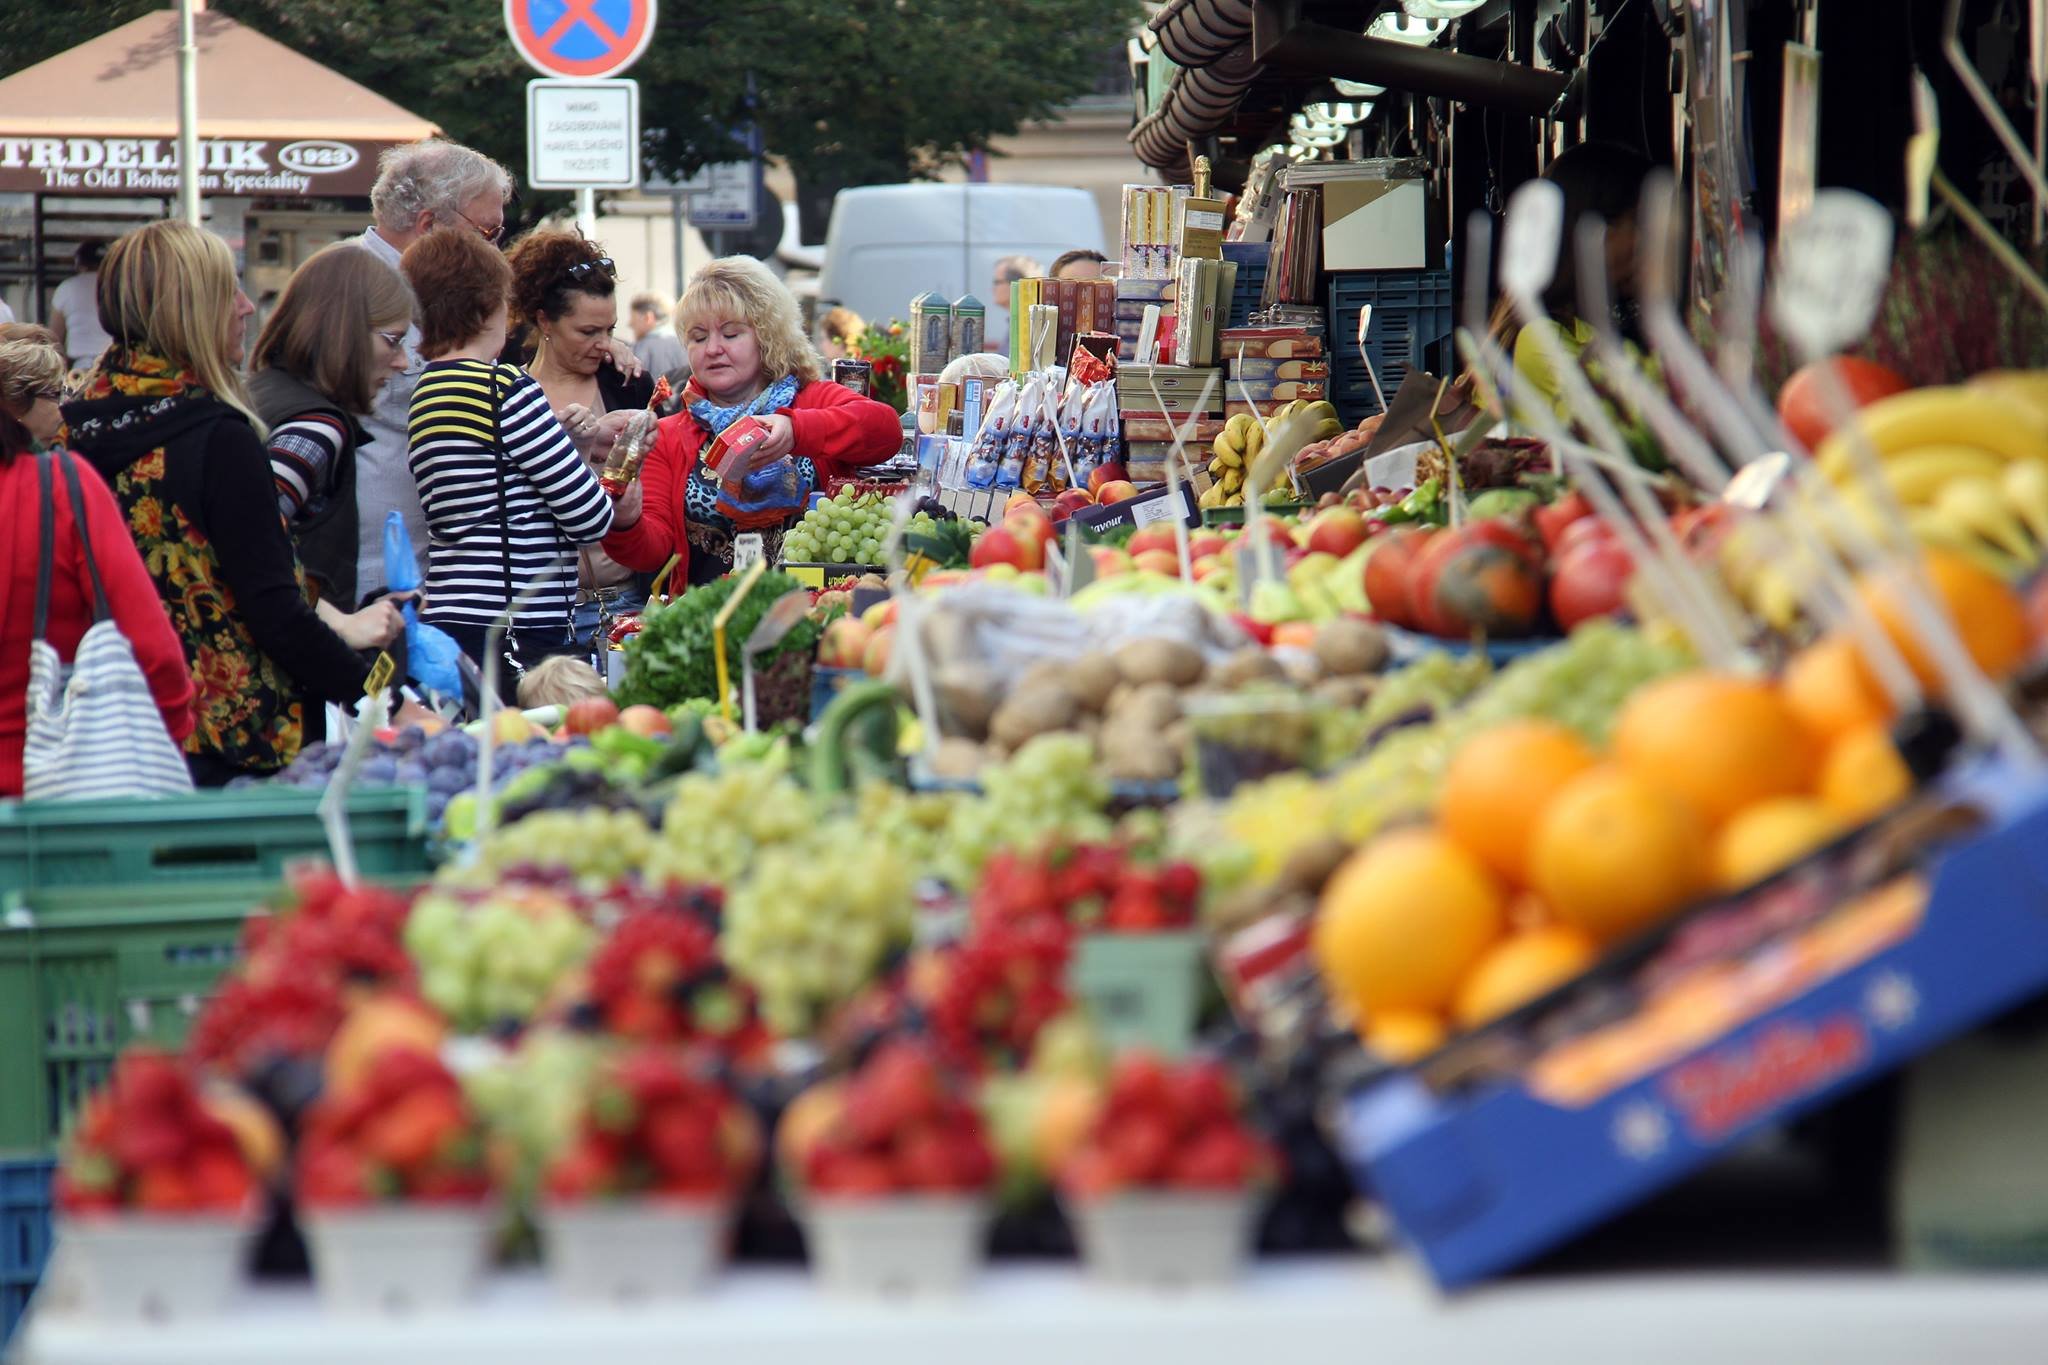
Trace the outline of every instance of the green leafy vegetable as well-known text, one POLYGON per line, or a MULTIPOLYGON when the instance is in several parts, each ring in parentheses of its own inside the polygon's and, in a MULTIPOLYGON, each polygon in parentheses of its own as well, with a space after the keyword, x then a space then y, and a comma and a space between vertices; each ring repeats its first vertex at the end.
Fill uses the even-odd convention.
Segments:
MULTIPOLYGON (((718 700, 713 621, 731 596, 739 580, 731 576, 696 588, 664 607, 651 604, 643 616, 643 630, 627 639, 627 674, 616 695, 620 705, 648 704, 665 709, 693 699, 718 700)), ((787 574, 771 571, 764 574, 727 624, 728 669, 735 688, 741 672, 740 647, 769 608, 785 594, 802 589, 799 583, 787 574)), ((814 651, 819 635, 818 625, 808 618, 797 623, 777 645, 756 659, 757 670, 790 653, 814 651)))

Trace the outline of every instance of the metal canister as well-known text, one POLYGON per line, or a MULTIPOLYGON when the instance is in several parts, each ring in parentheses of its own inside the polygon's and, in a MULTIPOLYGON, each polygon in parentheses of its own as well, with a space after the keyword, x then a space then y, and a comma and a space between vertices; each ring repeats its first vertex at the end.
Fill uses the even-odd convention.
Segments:
POLYGON ((985 305, 970 293, 954 301, 950 308, 951 350, 954 357, 981 353, 983 349, 985 332, 985 305))
POLYGON ((868 360, 851 357, 837 358, 832 363, 832 381, 865 397, 872 397, 872 364, 868 360))
POLYGON ((951 309, 946 300, 935 291, 927 291, 916 296, 910 303, 911 327, 910 356, 912 373, 937 375, 951 357, 951 309))

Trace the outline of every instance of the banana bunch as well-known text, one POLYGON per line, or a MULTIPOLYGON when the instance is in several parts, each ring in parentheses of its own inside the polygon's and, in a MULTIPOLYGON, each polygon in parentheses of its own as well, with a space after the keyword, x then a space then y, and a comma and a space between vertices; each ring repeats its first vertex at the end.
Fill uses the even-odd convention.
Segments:
POLYGON ((1212 457, 1208 468, 1214 482, 1198 501, 1203 508, 1234 505, 1242 501, 1245 478, 1248 470, 1263 448, 1265 431, 1259 419, 1245 412, 1229 417, 1224 429, 1212 441, 1212 457))
MULTIPOLYGON (((1917 539, 1962 553, 2007 579, 2023 574, 2048 554, 2048 376, 2014 372, 1981 376, 1967 385, 1918 389, 1885 398, 1861 410, 1855 423, 1878 457, 1880 473, 1917 539)), ((1816 468, 1839 492, 1852 515, 1870 525, 1879 514, 1860 478, 1852 437, 1839 431, 1823 441, 1815 453, 1816 468)))
POLYGON ((1233 414, 1212 444, 1212 457, 1208 467, 1214 483, 1199 501, 1203 508, 1241 504, 1248 477, 1270 436, 1286 427, 1293 436, 1297 424, 1307 426, 1303 444, 1331 439, 1346 430, 1332 405, 1326 401, 1294 400, 1280 406, 1262 422, 1248 413, 1233 414))

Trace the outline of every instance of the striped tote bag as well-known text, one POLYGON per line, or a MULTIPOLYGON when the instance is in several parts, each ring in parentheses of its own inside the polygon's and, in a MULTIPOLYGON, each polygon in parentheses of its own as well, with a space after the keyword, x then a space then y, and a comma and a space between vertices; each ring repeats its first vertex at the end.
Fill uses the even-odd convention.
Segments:
POLYGON ((171 738, 132 649, 111 616, 83 512, 83 496, 72 456, 45 452, 38 456, 40 553, 27 703, 23 797, 29 801, 170 795, 192 792, 193 786, 179 746, 171 738), (93 591, 95 620, 79 642, 74 661, 67 667, 45 635, 55 544, 55 513, 51 466, 61 464, 93 591))

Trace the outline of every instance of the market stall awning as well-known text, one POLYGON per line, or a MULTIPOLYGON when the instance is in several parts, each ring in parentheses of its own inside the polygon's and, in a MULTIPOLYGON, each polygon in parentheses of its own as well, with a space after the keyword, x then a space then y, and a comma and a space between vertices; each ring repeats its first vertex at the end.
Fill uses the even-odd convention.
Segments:
MULTIPOLYGON (((203 194, 258 196, 360 196, 368 193, 382 149, 436 134, 436 125, 287 47, 219 13, 196 16, 203 194)), ((178 15, 174 9, 145 16, 0 81, 0 191, 78 194, 169 194, 177 189, 178 15)))

